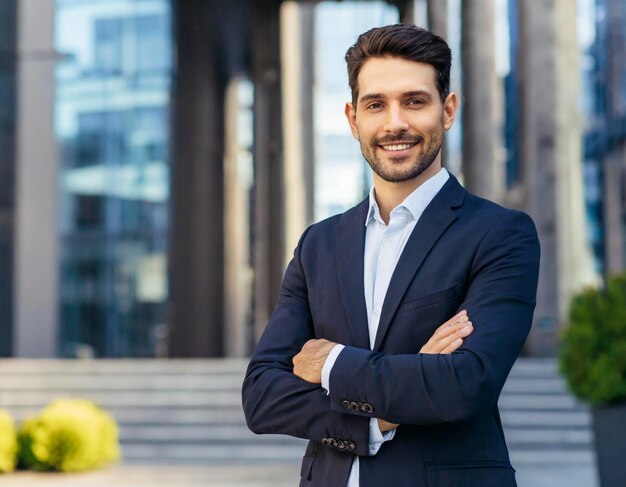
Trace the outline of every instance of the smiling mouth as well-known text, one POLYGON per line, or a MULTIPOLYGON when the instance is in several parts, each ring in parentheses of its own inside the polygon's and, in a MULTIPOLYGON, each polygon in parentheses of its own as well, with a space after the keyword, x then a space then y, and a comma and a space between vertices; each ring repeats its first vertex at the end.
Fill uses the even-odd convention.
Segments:
POLYGON ((402 151, 407 150, 413 147, 418 144, 415 142, 411 143, 399 143, 380 145, 384 150, 392 152, 398 152, 402 151))

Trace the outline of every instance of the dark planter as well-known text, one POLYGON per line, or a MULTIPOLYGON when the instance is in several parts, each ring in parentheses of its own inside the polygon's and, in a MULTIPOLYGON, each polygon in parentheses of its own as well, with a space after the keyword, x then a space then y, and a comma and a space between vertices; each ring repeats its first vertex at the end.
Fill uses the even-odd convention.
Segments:
POLYGON ((598 406, 593 408, 593 424, 595 439, 595 447, 601 487, 623 487, 626 483, 626 402, 615 405, 607 406, 598 406))

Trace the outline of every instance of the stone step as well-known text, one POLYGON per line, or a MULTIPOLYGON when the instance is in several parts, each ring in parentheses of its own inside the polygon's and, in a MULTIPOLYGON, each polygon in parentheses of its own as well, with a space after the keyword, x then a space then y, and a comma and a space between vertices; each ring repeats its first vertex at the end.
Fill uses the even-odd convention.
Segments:
MULTIPOLYGON (((132 390, 140 393, 147 390, 200 391, 228 390, 233 391, 240 391, 243 381, 243 374, 185 374, 181 373, 165 375, 152 374, 148 375, 127 375, 122 378, 117 375, 109 375, 101 374, 93 377, 88 374, 58 374, 53 377, 20 375, 0 375, 0 390, 5 391, 74 391, 79 392, 87 390, 94 391, 109 391, 132 390)), ((549 394, 568 394, 566 386, 563 380, 559 378, 512 378, 506 382, 502 395, 526 393, 549 394)))
POLYGON ((215 391, 211 392, 193 391, 183 391, 151 390, 138 392, 121 390, 101 392, 84 390, 80 394, 75 391, 9 391, 0 393, 0 403, 5 407, 13 408, 20 407, 36 407, 56 398, 79 397, 91 400, 106 409, 117 407, 168 407, 226 406, 236 408, 241 408, 241 391, 215 391))
POLYGON ((216 374, 229 373, 243 375, 247 366, 247 359, 100 359, 93 360, 55 359, 50 360, 28 359, 0 359, 0 376, 17 374, 34 375, 56 375, 60 373, 66 375, 78 375, 85 374, 96 375, 100 374, 111 375, 147 375, 151 374, 170 375, 195 373, 202 374, 216 374))
MULTIPOLYGON (((211 424, 235 424, 245 427, 245 418, 241 408, 223 407, 161 407, 147 408, 139 406, 132 408, 122 408, 114 407, 107 409, 116 419, 121 424, 151 425, 158 424, 196 425, 211 424)), ((38 414, 41 408, 7 408, 17 422, 38 414)))
MULTIPOLYGON (((124 409, 112 408, 108 411, 114 416, 120 425, 153 426, 196 426, 229 425, 236 426, 246 429, 245 419, 242 411, 229 408, 212 409, 198 408, 182 408, 124 409)), ((591 427, 591 417, 589 412, 583 411, 571 413, 553 412, 519 412, 503 411, 502 420, 507 431, 518 429, 541 428, 548 430, 558 429, 577 430, 584 430, 591 427)), ((18 423, 38 413, 41 408, 32 408, 28 409, 7 409, 18 423)))
POLYGON ((566 384, 561 378, 553 377, 527 378, 528 377, 520 378, 511 377, 506 382, 502 392, 503 395, 514 393, 512 394, 526 393, 549 394, 569 394, 566 384))
POLYGON ((217 425, 205 426, 156 426, 142 427, 134 425, 121 425, 120 430, 120 440, 122 444, 153 443, 184 444, 219 444, 223 445, 246 444, 293 444, 295 439, 285 435, 256 435, 248 430, 245 425, 235 426, 227 426, 217 425))
POLYGON ((516 362, 511 370, 510 377, 534 377, 557 376, 559 375, 558 370, 558 364, 554 358, 519 358, 516 362))
POLYGON ((531 465, 538 465, 553 466, 561 464, 580 465, 587 465, 595 467, 595 454, 591 449, 584 451, 578 451, 558 450, 550 451, 531 449, 510 449, 510 453, 511 463, 516 466, 531 465))
POLYGON ((306 445, 306 440, 293 439, 289 444, 275 445, 270 444, 262 445, 181 445, 161 444, 123 445, 122 450, 124 461, 130 463, 157 463, 162 464, 164 459, 181 463, 203 463, 218 462, 222 463, 259 462, 270 462, 301 461, 306 445))
MULTIPOLYGON (((178 443, 224 443, 231 444, 239 442, 244 444, 251 443, 282 443, 292 441, 288 437, 281 435, 254 435, 243 425, 178 426, 164 426, 152 425, 148 426, 122 425, 120 429, 120 438, 123 443, 163 442, 178 443)), ((548 447, 552 447, 556 445, 571 448, 587 448, 592 446, 592 436, 590 430, 571 430, 562 428, 549 430, 541 429, 506 429, 505 434, 509 446, 516 445, 520 446, 529 445, 548 447)))
POLYGON ((240 391, 243 381, 243 375, 239 374, 206 375, 198 374, 181 374, 171 375, 138 375, 121 377, 117 376, 103 375, 92 377, 87 374, 57 375, 53 377, 46 377, 17 375, 0 377, 0 388, 3 392, 16 391, 57 391, 62 392, 103 391, 134 391, 140 393, 151 390, 192 391, 212 391, 219 390, 240 391))
MULTIPOLYGON (((279 435, 254 435, 247 429, 241 406, 241 386, 246 365, 246 359, 222 360, 110 360, 80 361, 0 360, 0 407, 6 408, 19 421, 38 413, 39 409, 55 397, 78 397, 90 399, 111 412, 120 425, 120 436, 125 462, 151 464, 174 463, 209 464, 271 462, 298 462, 302 456, 306 441, 279 435)), ((593 464, 591 420, 588 408, 570 396, 553 359, 523 359, 516 364, 505 386, 499 402, 505 432, 514 464, 593 464)))
POLYGON ((591 416, 589 411, 583 410, 573 412, 551 411, 521 411, 501 410, 501 418, 504 425, 509 428, 539 426, 546 428, 553 427, 584 428, 589 428, 591 425, 591 416))
POLYGON ((587 430, 552 429, 548 430, 544 429, 509 429, 504 430, 508 445, 517 444, 531 444, 554 445, 565 445, 574 446, 591 447, 593 440, 591 431, 587 430))
POLYGON ((587 409, 585 405, 581 403, 571 396, 566 394, 503 394, 498 403, 501 410, 532 410, 553 411, 557 410, 562 411, 581 411, 587 409))
MULTIPOLYGON (((29 389, 22 391, 3 391, 0 395, 0 403, 2 407, 13 409, 24 408, 38 408, 57 398, 80 397, 91 400, 106 409, 121 408, 143 407, 147 409, 153 408, 176 407, 224 407, 241 408, 241 394, 239 390, 234 391, 228 390, 203 391, 187 390, 183 391, 163 390, 151 390, 137 391, 115 390, 110 391, 92 390, 60 390, 42 391, 29 389)), ((580 403, 570 396, 563 394, 506 394, 500 397, 499 405, 502 411, 554 411, 573 412, 586 410, 586 406, 580 403)))
MULTIPOLYGON (((187 446, 183 445, 128 445, 123 447, 124 462, 130 464, 163 464, 165 459, 180 464, 216 464, 243 463, 248 464, 260 462, 286 463, 291 461, 298 462, 302 459, 306 444, 305 440, 298 440, 292 445, 271 445, 267 446, 249 445, 226 446, 218 445, 187 446)), ((564 450, 511 449, 510 454, 512 464, 516 466, 533 465, 544 465, 548 466, 563 465, 596 465, 593 450, 580 451, 564 450)))

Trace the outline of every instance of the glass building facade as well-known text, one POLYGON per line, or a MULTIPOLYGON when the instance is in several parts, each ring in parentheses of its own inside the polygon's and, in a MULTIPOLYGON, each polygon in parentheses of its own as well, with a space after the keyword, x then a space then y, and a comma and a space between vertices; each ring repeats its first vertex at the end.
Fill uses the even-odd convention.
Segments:
MULTIPOLYGON (((60 254, 58 351, 60 356, 143 357, 159 355, 167 338, 169 170, 169 104, 174 65, 171 0, 56 0, 55 47, 61 57, 56 70, 55 132, 59 145, 59 224, 60 254)), ((372 183, 369 167, 362 157, 358 142, 353 139, 343 113, 344 104, 350 97, 344 55, 359 33, 375 26, 399 22, 399 10, 385 2, 320 2, 315 5, 313 110, 314 152, 314 221, 348 210, 366 195, 372 183)), ((607 151, 624 140, 623 108, 625 77, 617 72, 611 79, 609 31, 614 43, 625 37, 606 14, 609 4, 615 11, 618 0, 577 0, 583 7, 579 16, 595 28, 581 43, 583 96, 582 105, 585 120, 584 161, 587 214, 597 265, 602 267, 604 238, 602 215, 602 164, 607 151), (607 102, 610 98, 619 109, 607 114, 607 102)), ((506 171, 507 186, 512 187, 520 178, 519 144, 518 49, 518 0, 497 0, 497 25, 507 25, 506 34, 499 34, 497 58, 507 68, 497 71, 504 83, 506 171)), ((460 0, 449 0, 449 31, 447 37, 455 54, 452 78, 453 89, 460 89, 460 0)), ((461 114, 448 138, 446 160, 450 169, 461 177, 461 114)), ((244 176, 246 191, 253 191, 251 152, 251 113, 248 106, 242 134, 246 135, 246 160, 237 166, 244 176)), ((252 230, 254 211, 250 211, 244 224, 252 230)), ((251 102, 239 102, 242 108, 251 102)))
POLYGON ((60 356, 134 357, 155 355, 165 319, 167 295, 168 167, 168 109, 172 65, 171 14, 167 0, 57 0, 55 45, 62 57, 56 76, 57 88, 55 114, 55 129, 60 149, 60 324, 60 356))
POLYGON ((353 138, 344 114, 344 106, 351 98, 344 55, 360 33, 374 27, 399 22, 398 10, 384 2, 322 2, 315 8, 315 62, 314 107, 315 163, 314 216, 316 221, 347 210, 361 200, 367 193, 372 183, 371 172, 360 151, 359 143, 353 138))

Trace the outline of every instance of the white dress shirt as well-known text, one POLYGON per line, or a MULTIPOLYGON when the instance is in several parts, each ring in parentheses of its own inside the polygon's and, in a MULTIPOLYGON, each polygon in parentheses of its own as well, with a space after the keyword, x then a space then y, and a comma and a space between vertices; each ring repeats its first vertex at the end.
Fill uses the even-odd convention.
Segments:
MULTIPOLYGON (((425 209, 450 177, 446 169, 441 169, 438 173, 427 180, 418 187, 400 204, 391 211, 388 226, 382 220, 375 196, 374 187, 369 192, 369 209, 365 223, 366 229, 364 260, 364 287, 371 349, 374 345, 384 299, 394 270, 411 233, 425 209)), ((369 428, 369 452, 371 457, 376 454, 384 442, 392 439, 395 434, 395 429, 384 434, 380 431, 377 418, 371 418, 369 428)), ((330 352, 323 367, 322 374, 322 387, 330 392, 330 372, 337 358, 345 346, 338 344, 330 352)), ((359 487, 359 457, 355 456, 346 487, 359 487)))

